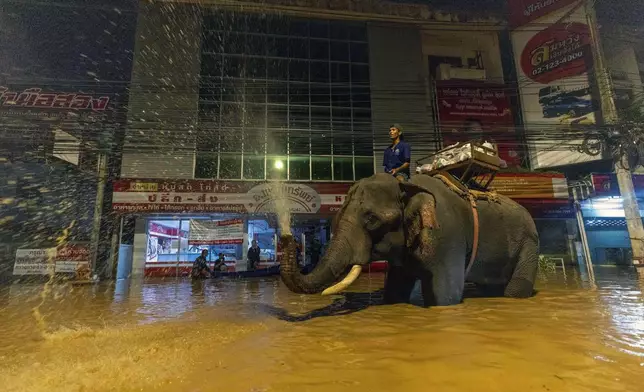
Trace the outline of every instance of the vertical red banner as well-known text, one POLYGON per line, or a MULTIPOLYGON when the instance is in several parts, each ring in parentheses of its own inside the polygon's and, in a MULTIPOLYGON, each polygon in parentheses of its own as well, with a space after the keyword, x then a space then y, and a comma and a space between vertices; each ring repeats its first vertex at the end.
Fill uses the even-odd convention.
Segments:
POLYGON ((496 143, 499 149, 499 156, 511 167, 521 165, 522 157, 520 144, 515 130, 514 119, 509 98, 511 88, 504 85, 467 81, 460 82, 450 81, 442 81, 436 83, 436 95, 439 124, 443 138, 444 146, 477 138, 481 138, 496 143))

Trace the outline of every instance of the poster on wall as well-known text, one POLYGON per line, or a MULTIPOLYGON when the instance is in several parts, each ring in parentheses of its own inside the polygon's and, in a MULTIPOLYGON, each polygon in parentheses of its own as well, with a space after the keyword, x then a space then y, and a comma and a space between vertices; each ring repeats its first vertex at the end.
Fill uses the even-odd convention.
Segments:
POLYGON ((67 244, 58 249, 56 256, 56 260, 55 273, 74 273, 80 266, 85 265, 89 266, 90 262, 90 245, 86 243, 84 244, 67 244))
MULTIPOLYGON (((592 66, 591 38, 584 7, 577 3, 564 7, 554 7, 552 12, 543 15, 530 24, 513 30, 511 36, 517 67, 517 72, 527 140, 529 144, 531 162, 534 169, 565 165, 601 159, 601 156, 590 156, 577 150, 582 141, 574 130, 575 125, 591 125, 596 123, 598 105, 592 96, 589 72, 592 66)), ((509 2, 511 8, 525 6, 524 2, 509 2)))
POLYGON ((514 119, 508 95, 510 91, 508 86, 485 83, 469 82, 439 81, 436 85, 437 109, 444 147, 455 143, 481 137, 498 145, 500 159, 504 160, 509 167, 520 166, 522 161, 520 145, 517 141, 517 136, 514 126, 514 119))
POLYGON ((71 243, 63 245, 59 248, 19 249, 17 250, 14 264, 13 275, 47 275, 51 272, 58 273, 74 273, 80 264, 90 264, 90 248, 88 243, 71 243), (52 272, 49 270, 50 264, 53 268, 52 272))
POLYGON ((234 244, 242 244, 244 236, 243 224, 243 220, 239 219, 233 219, 229 220, 216 221, 204 220, 190 220, 190 231, 188 245, 211 245, 234 244))

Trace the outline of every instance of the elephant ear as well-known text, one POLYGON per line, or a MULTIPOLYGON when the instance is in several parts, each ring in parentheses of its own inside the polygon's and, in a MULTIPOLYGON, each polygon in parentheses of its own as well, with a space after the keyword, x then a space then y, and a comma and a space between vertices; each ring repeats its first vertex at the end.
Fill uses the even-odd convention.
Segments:
POLYGON ((404 206, 403 210, 405 225, 406 242, 407 246, 414 249, 418 252, 423 253, 431 252, 434 247, 430 244, 431 240, 430 235, 431 231, 439 228, 436 212, 436 200, 432 193, 428 190, 415 184, 407 183, 400 183, 401 187, 404 192, 404 206))

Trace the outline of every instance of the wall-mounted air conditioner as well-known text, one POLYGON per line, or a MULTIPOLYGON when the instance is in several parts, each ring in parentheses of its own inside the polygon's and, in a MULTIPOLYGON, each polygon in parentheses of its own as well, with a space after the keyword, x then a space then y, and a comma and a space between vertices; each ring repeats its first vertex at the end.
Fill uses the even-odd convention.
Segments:
POLYGON ((466 68, 457 68, 453 67, 449 64, 443 64, 438 65, 436 74, 438 80, 462 79, 467 80, 486 80, 486 73, 484 69, 466 68))

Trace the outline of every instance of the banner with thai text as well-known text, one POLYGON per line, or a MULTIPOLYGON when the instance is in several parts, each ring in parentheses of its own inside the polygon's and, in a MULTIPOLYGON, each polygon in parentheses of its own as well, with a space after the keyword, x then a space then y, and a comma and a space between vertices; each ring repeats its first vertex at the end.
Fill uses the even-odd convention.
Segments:
POLYGON ((580 163, 601 159, 601 156, 591 156, 580 151, 583 133, 575 130, 575 125, 591 125, 596 123, 599 106, 592 93, 591 81, 588 73, 592 66, 591 38, 584 7, 576 3, 550 13, 535 20, 538 26, 528 26, 517 28, 511 32, 511 38, 514 49, 523 115, 532 168, 536 169, 580 163))
POLYGON ((208 220, 190 220, 190 230, 188 244, 193 245, 209 245, 232 244, 243 244, 244 230, 243 220, 239 219, 233 219, 231 220, 214 221, 208 220))

